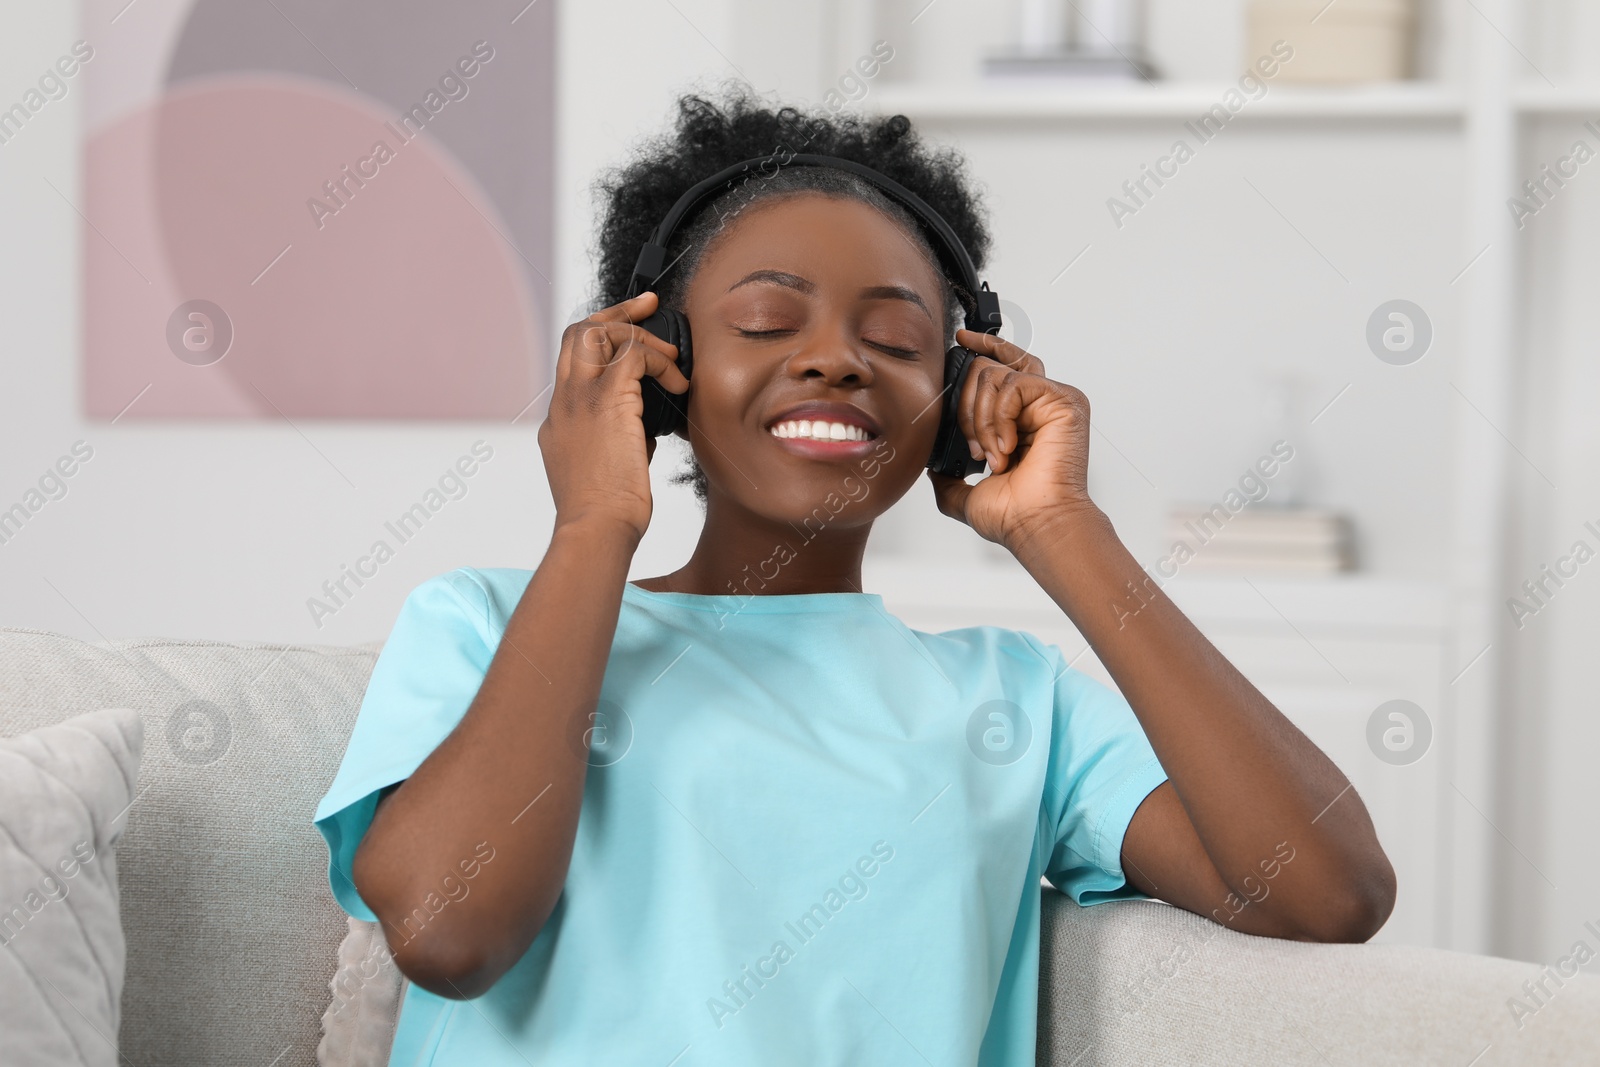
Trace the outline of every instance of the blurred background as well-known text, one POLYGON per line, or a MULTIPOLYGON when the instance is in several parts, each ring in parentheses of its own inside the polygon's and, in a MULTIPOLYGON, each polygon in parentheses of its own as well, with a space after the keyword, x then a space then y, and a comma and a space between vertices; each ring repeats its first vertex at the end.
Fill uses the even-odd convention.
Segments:
MULTIPOLYGON (((544 414, 555 342, 592 293, 593 178, 671 120, 677 94, 741 78, 782 104, 909 116, 926 137, 965 153, 992 214, 995 250, 983 275, 1002 296, 1007 332, 1094 403, 1091 490, 1137 558, 1231 659, 1341 766, 1364 797, 1401 877, 1401 901, 1379 939, 1553 962, 1600 921, 1600 728, 1592 664, 1600 639, 1600 364, 1580 316, 1600 280, 1600 8, 1574 0, 1062 0, 468 2, 444 5, 278 0, 88 0, 0 8, 0 322, 0 624, 98 640, 131 637, 332 645, 382 640, 410 588, 457 565, 536 567, 554 516, 535 434, 544 414)), ((910 626, 928 631, 983 622, 1030 630, 1109 683, 1083 639, 1007 554, 939 514, 921 482, 875 530, 864 578, 910 626)), ((702 516, 689 489, 668 484, 684 446, 669 438, 655 460, 656 512, 631 577, 675 570, 692 549, 702 516)))

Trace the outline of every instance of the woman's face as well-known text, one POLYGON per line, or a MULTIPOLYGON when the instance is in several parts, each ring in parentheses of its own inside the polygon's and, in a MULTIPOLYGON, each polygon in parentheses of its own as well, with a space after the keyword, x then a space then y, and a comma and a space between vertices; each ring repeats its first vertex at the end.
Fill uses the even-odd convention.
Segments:
POLYGON ((855 525, 872 521, 900 498, 926 467, 940 418, 945 355, 943 281, 914 240, 895 220, 859 200, 805 192, 745 208, 708 250, 689 285, 684 310, 690 322, 694 360, 686 432, 714 496, 729 497, 749 510, 778 521, 855 525), (836 436, 831 423, 865 426, 845 432, 866 440, 817 441, 774 433, 836 436))

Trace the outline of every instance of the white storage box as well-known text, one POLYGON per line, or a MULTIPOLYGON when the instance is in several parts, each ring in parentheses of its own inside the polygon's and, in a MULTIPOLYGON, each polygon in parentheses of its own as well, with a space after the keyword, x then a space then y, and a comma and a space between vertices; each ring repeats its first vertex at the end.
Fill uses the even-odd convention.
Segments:
POLYGON ((1307 0, 1252 0, 1247 17, 1247 63, 1253 64, 1259 56, 1274 56, 1273 43, 1283 40, 1293 48, 1293 58, 1280 64, 1279 80, 1321 83, 1350 83, 1397 80, 1409 77, 1415 12, 1412 0, 1307 0))

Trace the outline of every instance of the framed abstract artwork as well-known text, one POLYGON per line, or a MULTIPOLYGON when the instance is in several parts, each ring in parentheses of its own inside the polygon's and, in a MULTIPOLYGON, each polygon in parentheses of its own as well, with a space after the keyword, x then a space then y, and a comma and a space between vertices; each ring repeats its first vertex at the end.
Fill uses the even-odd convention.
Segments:
POLYGON ((115 419, 205 418, 512 419, 542 393, 549 380, 555 117, 555 0, 527 4, 369 0, 85 0, 82 39, 55 70, 82 83, 84 140, 81 203, 84 282, 83 403, 89 417, 115 419))

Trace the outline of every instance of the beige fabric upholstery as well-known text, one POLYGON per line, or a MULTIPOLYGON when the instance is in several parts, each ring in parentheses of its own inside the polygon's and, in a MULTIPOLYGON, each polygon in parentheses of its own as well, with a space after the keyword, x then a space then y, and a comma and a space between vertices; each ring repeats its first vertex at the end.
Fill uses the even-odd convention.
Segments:
MULTIPOLYGON (((1257 1064, 1309 1067, 1434 1064, 1479 1067, 1600 1064, 1600 976, 1546 977, 1544 1007, 1518 1020, 1506 1004, 1514 996, 1531 1005, 1522 983, 1540 981, 1543 966, 1417 947, 1312 944, 1245 935, 1159 901, 1126 901, 1081 908, 1056 891, 1045 893, 1041 947, 1041 1017, 1039 1063, 1075 1067, 1146 1064, 1234 1067, 1257 1064)), ((1590 949, 1598 939, 1580 930, 1590 949)))
MULTIPOLYGON (((326 887, 326 851, 309 818, 341 760, 377 646, 339 648, 135 640, 105 648, 37 631, 0 630, 0 737, 101 708, 127 706, 143 713, 146 732, 140 790, 118 852, 128 963, 121 1032, 126 1063, 254 1067, 314 1065, 340 944, 351 928, 326 887)), ((1156 902, 1122 902, 1079 908, 1054 890, 1045 890, 1039 1062, 1053 1067, 1150 1064, 1466 1064, 1600 1064, 1600 978, 1568 979, 1518 1030, 1505 1003, 1542 972, 1538 966, 1422 949, 1301 944, 1249 937, 1156 902)))
POLYGON ((317 1050, 317 1067, 386 1067, 406 983, 396 966, 378 924, 348 917, 348 932, 338 949, 338 970, 331 981, 332 999, 322 1018, 322 1038, 317 1050))
POLYGON ((117 641, 111 649, 35 630, 0 630, 0 736, 10 736, 102 707, 129 707, 142 713, 145 729, 140 794, 126 817, 126 831, 117 851, 127 958, 121 1029, 123 1063, 256 1067, 312 1065, 346 918, 326 888, 326 850, 310 819, 340 760, 376 653, 372 648, 293 647, 156 640, 117 641))
POLYGON ((110 1067, 118 1062, 116 1039, 125 967, 125 942, 120 920, 115 849, 136 791, 143 726, 137 711, 112 708, 88 713, 0 741, 0 993, 0 1032, 4 1042, 3 1061, 11 1067, 58 1067, 63 1064, 110 1067))

